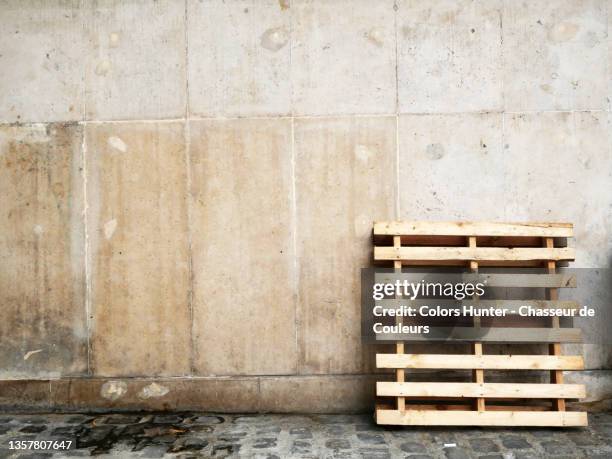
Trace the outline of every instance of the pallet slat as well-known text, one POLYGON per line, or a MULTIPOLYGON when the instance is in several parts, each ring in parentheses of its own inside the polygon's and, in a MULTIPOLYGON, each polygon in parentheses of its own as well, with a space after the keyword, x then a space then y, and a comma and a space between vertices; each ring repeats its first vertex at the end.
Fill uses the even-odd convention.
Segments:
POLYGON ((536 261, 541 260, 570 261, 575 259, 575 250, 571 248, 522 248, 480 247, 397 247, 374 246, 374 259, 379 261, 392 260, 410 261, 414 263, 416 261, 468 261, 472 260, 489 262, 494 261, 536 261))
MULTIPOLYGON (((405 372, 403 368, 399 368, 401 369, 396 369, 396 382, 404 382, 405 378, 405 372)), ((405 399, 402 397, 398 397, 396 400, 396 408, 399 410, 405 410, 405 399)), ((404 354, 404 342, 396 342, 396 354, 404 354)), ((393 243, 395 248, 401 247, 401 238, 398 236, 393 236, 393 243)), ((400 261, 394 261, 394 271, 397 273, 401 272, 402 265, 400 261)), ((396 317, 396 324, 399 324, 401 321, 401 317, 396 317)))
POLYGON ((486 383, 426 382, 377 382, 377 396, 432 397, 471 397, 496 398, 585 398, 585 386, 578 384, 540 384, 486 383))
MULTIPOLYGON (((484 383, 484 370, 480 369, 477 369, 472 371, 473 382, 478 383, 484 383)), ((471 344, 471 348, 474 355, 479 356, 483 355, 483 346, 482 342, 475 342, 471 344)), ((480 397, 476 399, 476 409, 480 412, 486 410, 486 399, 480 397)), ((468 263, 470 270, 473 274, 477 274, 479 269, 477 261, 470 260, 468 263)), ((473 236, 468 236, 468 244, 470 248, 477 248, 477 237, 473 236)), ((473 317, 472 321, 473 327, 481 327, 481 319, 478 317, 473 317)), ((479 299, 476 295, 472 300, 477 300, 479 299)))
POLYGON ((506 343, 578 343, 582 342, 581 330, 577 328, 504 328, 500 327, 490 328, 460 327, 430 327, 429 333, 380 333, 376 335, 376 340, 381 342, 388 341, 470 341, 506 343))
MULTIPOLYGON (((473 406, 472 399, 451 398, 438 398, 436 399, 430 399, 428 403, 418 399, 409 399, 406 405, 407 409, 411 411, 415 410, 426 411, 432 410, 445 411, 459 411, 470 410, 473 406)), ((503 403, 498 399, 490 399, 486 407, 486 411, 550 411, 550 407, 547 400, 540 400, 532 399, 532 402, 542 402, 547 403, 547 406, 539 404, 535 404, 531 403, 527 405, 523 404, 503 403)), ((376 411, 381 410, 394 410, 395 408, 390 404, 379 401, 376 405, 376 411)), ((384 400, 389 398, 382 398, 379 400, 384 400)))
MULTIPOLYGON (((559 384, 563 384, 563 372, 556 370, 551 373, 551 382, 559 384)), ((549 347, 549 353, 552 355, 561 355, 561 348, 560 343, 552 343, 549 347)), ((557 411, 565 411, 565 400, 561 399, 556 399, 553 405, 557 411)), ((546 265, 549 274, 555 274, 556 269, 556 265, 555 261, 547 260, 546 265)), ((547 295, 550 300, 558 300, 558 289, 547 289, 547 295)), ((544 245, 546 248, 550 248, 554 247, 554 239, 549 237, 544 239, 544 245)), ((560 327, 560 321, 559 317, 551 317, 551 325, 557 329, 560 327)))
MULTIPOLYGON (((479 274, 480 281, 486 281, 488 287, 518 287, 523 288, 527 287, 532 288, 576 288, 576 276, 573 274, 522 274, 516 273, 514 274, 479 274)), ((469 277, 474 275, 466 275, 466 282, 474 281, 469 277)))
POLYGON ((568 223, 508 223, 486 222, 438 222, 416 221, 403 221, 399 222, 374 222, 374 235, 415 235, 438 236, 500 236, 549 237, 573 237, 573 225, 568 223))
POLYGON ((483 369, 506 370, 584 370, 583 356, 519 355, 485 355, 479 356, 458 354, 376 354, 376 368, 445 369, 483 369))
MULTIPOLYGON (((525 274, 518 273, 510 274, 484 274, 460 273, 460 281, 467 282, 475 283, 479 282, 486 283, 486 287, 553 288, 576 288, 576 276, 573 274, 539 274, 535 273, 525 274)), ((400 281, 418 282, 423 278, 423 274, 405 273, 375 272, 375 282, 380 283, 400 281)), ((448 275, 444 276, 440 275, 440 279, 448 279, 448 275)))
POLYGON ((403 411, 393 410, 377 410, 376 415, 377 424, 388 425, 427 425, 450 426, 528 426, 532 427, 545 426, 565 427, 570 426, 587 426, 587 413, 583 412, 535 411, 486 411, 482 412, 462 410, 453 411, 421 410, 407 410, 403 411))

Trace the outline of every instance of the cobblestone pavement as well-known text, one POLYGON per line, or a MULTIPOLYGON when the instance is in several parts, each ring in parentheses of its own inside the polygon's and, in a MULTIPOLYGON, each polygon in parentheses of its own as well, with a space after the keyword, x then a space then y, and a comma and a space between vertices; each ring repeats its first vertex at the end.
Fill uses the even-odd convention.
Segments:
POLYGON ((591 427, 583 429, 513 428, 383 428, 374 424, 370 416, 360 415, 220 415, 196 413, 164 414, 116 414, 94 415, 75 414, 53 415, 13 415, 0 413, 0 458, 80 457, 94 455, 101 457, 181 458, 234 457, 263 458, 407 458, 417 459, 434 458, 458 459, 467 458, 578 458, 612 458, 612 414, 592 414, 589 419, 591 427), (61 452, 11 450, 10 441, 38 441, 43 440, 73 440, 76 448, 61 452))

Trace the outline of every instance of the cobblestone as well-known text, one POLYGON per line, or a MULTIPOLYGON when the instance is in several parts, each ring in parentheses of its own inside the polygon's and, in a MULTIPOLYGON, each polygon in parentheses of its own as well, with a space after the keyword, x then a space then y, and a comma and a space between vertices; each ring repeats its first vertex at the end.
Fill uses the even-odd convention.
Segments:
POLYGON ((542 442, 541 445, 546 453, 556 456, 562 455, 571 454, 572 450, 571 446, 566 443, 564 443, 557 441, 551 441, 547 442, 542 442))
POLYGON ((486 453, 499 451, 498 447, 492 439, 486 438, 476 438, 474 439, 470 439, 469 442, 473 450, 477 452, 481 452, 486 453))
POLYGON ((444 450, 445 454, 448 459, 469 459, 470 455, 468 451, 463 448, 457 447, 445 447, 444 450))
POLYGON ((400 449, 405 452, 410 453, 421 453, 426 452, 426 448, 423 444, 415 442, 405 442, 400 445, 400 449))
POLYGON ((512 435, 514 436, 506 436, 502 437, 502 443, 504 447, 511 450, 520 449, 526 449, 531 448, 531 446, 526 439, 520 436, 512 435))
POLYGON ((426 459, 471 459, 612 458, 612 414, 598 414, 590 417, 590 426, 584 429, 516 428, 466 428, 384 427, 375 425, 369 416, 357 415, 227 415, 204 413, 148 414, 116 413, 95 416, 75 414, 23 415, 3 415, 0 419, 0 458, 88 457, 93 455, 105 458, 214 458, 241 457, 257 459, 350 459, 354 458, 377 459, 391 458, 426 459), (9 450, 9 440, 72 440, 76 448, 63 452, 9 450))

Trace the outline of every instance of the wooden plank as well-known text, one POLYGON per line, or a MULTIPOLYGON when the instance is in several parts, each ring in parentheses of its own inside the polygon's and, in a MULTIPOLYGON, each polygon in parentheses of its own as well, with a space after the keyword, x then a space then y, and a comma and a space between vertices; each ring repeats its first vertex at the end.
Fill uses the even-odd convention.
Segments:
POLYGON ((584 370, 583 356, 559 356, 537 355, 484 355, 480 356, 455 354, 376 354, 376 368, 443 369, 479 369, 512 370, 584 370))
MULTIPOLYGON (((432 410, 443 411, 452 410, 457 411, 468 410, 472 407, 468 399, 455 398, 455 400, 461 400, 461 402, 448 402, 447 399, 437 398, 430 399, 430 403, 419 401, 410 400, 406 405, 408 411, 417 410, 425 411, 432 410)), ((487 411, 550 411, 550 407, 543 404, 538 404, 538 399, 526 399, 534 402, 520 405, 509 403, 498 404, 500 399, 489 399, 487 406, 487 411)), ((394 410, 393 404, 384 403, 385 398, 380 397, 376 405, 376 410, 394 410)), ((541 400, 542 403, 546 403, 546 400, 541 400)))
POLYGON ((558 343, 562 342, 571 343, 581 343, 581 330, 576 328, 499 328, 480 329, 472 327, 430 327, 430 333, 376 333, 376 341, 471 341, 513 343, 558 343))
POLYGON ((479 274, 476 276, 466 275, 464 282, 486 282, 487 287, 515 287, 554 288, 576 288, 577 283, 575 274, 523 274, 517 273, 515 274, 479 274))
POLYGON ((432 397, 466 397, 489 398, 585 398, 585 386, 578 384, 525 384, 503 383, 476 383, 434 382, 377 382, 377 396, 432 397))
MULTIPOLYGON (((556 370, 551 372, 551 382, 559 384, 563 384, 563 375, 562 371, 556 370)), ((549 354, 557 356, 561 355, 561 348, 560 343, 554 343, 549 346, 549 354)), ((557 399, 553 404, 554 408, 559 411, 565 411, 565 400, 561 399, 557 399)), ((558 289, 547 289, 547 295, 550 300, 558 300, 558 289)), ((554 274, 556 270, 556 265, 554 261, 547 261, 548 274, 554 274)), ((544 240, 545 247, 549 249, 554 247, 554 239, 549 237, 544 240)), ((560 321, 559 317, 551 317, 551 323, 554 328, 558 329, 560 325, 560 321)))
MULTIPOLYGON (((542 259, 537 260, 479 260, 479 267, 509 267, 514 268, 525 267, 534 268, 542 266, 542 259)), ((458 267, 465 266, 465 260, 401 260, 402 266, 423 267, 458 267)), ((390 260, 374 260, 374 263, 378 266, 386 266, 390 260)), ((568 266, 570 262, 566 261, 559 261, 557 266, 568 266)))
POLYGON ((541 426, 567 427, 572 426, 588 426, 587 413, 583 412, 535 411, 466 411, 408 410, 404 411, 392 410, 376 410, 376 423, 383 425, 424 425, 457 426, 528 426, 532 427, 541 426))
MULTIPOLYGON (((506 236, 477 236, 478 246, 487 247, 541 247, 542 237, 506 236)), ((465 246, 465 236, 439 236, 401 235, 401 241, 403 246, 465 246)), ((383 246, 392 245, 392 238, 395 236, 383 235, 373 235, 373 245, 379 245, 383 246)), ((555 247, 567 247, 568 238, 556 237, 555 240, 555 247)))
MULTIPOLYGON (((480 369, 475 369, 472 374, 473 380, 477 383, 484 383, 484 370, 480 369)), ((477 356, 483 355, 483 347, 482 342, 474 342, 471 347, 473 354, 477 356)), ((479 411, 485 411, 486 407, 484 398, 480 397, 476 399, 476 409, 479 411)), ((478 262, 470 259, 469 264, 470 271, 476 275, 478 272, 478 262)), ((477 238, 474 236, 468 236, 468 244, 470 248, 476 248, 477 244, 477 238)), ((481 323, 480 317, 473 317, 473 327, 480 327, 481 323)), ((473 297, 472 301, 478 301, 479 297, 473 297)))
POLYGON ((374 260, 437 261, 526 261, 549 260, 575 260, 575 250, 569 247, 563 248, 511 248, 489 247, 396 247, 374 246, 374 260))
POLYGON ((467 273, 437 273, 433 274, 429 273, 403 273, 397 274, 390 272, 375 272, 375 282, 380 283, 385 283, 398 281, 419 282, 426 276, 433 282, 455 282, 486 283, 486 287, 553 288, 575 288, 577 283, 575 274, 523 274, 519 273, 507 274, 485 274, 481 273, 477 274, 467 273))
POLYGON ((432 307, 439 306, 443 308, 461 308, 464 306, 471 306, 479 310, 492 308, 497 309, 506 309, 509 314, 518 314, 520 306, 528 306, 538 309, 565 309, 575 311, 579 309, 580 303, 576 301, 556 300, 480 300, 476 301, 471 300, 465 300, 461 301, 442 299, 422 299, 412 300, 392 298, 390 299, 378 300, 374 301, 376 306, 381 306, 381 311, 386 311, 404 306, 410 306, 416 308, 423 306, 428 306, 432 307))
MULTIPOLYGON (((405 381, 405 372, 404 368, 398 368, 396 371, 396 382, 401 383, 405 381)), ((405 400, 403 397, 399 397, 396 399, 397 409, 401 411, 405 409, 405 400)), ((400 355, 404 353, 404 345, 403 341, 398 341, 396 344, 396 353, 400 355)), ((401 273, 402 265, 401 261, 394 261, 394 273, 396 274, 401 273)), ((400 236, 394 236, 393 238, 394 248, 401 248, 401 240, 400 236)), ((396 324, 400 324, 402 320, 399 316, 396 319, 396 324)))
POLYGON ((374 235, 414 235, 437 236, 514 236, 549 237, 573 237, 573 225, 569 223, 541 223, 537 222, 515 223, 480 222, 439 222, 417 221, 394 221, 390 222, 374 222, 374 235))
MULTIPOLYGON (((480 384, 484 383, 484 369, 475 369, 472 376, 475 383, 480 384)), ((472 344, 472 351, 475 356, 483 356, 483 347, 482 342, 476 342, 472 344)), ((485 399, 479 396, 476 400, 476 409, 479 411, 485 411, 485 399)), ((480 318, 474 318, 474 324, 479 327, 480 318)))

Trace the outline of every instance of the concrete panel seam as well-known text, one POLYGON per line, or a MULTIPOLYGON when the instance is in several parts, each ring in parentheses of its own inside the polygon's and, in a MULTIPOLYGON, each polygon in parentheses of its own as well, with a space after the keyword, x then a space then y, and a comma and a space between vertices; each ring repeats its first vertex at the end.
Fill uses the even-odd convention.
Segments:
MULTIPOLYGON (((394 11, 393 17, 394 19, 394 37, 395 41, 394 45, 395 59, 395 105, 396 113, 399 113, 399 88, 398 65, 398 27, 397 14, 398 8, 397 1, 394 1, 393 9, 394 11)), ((398 217, 399 219, 399 212, 398 217)))
MULTIPOLYGON (((299 340, 300 310, 299 275, 299 270, 297 240, 297 197, 296 174, 295 139, 295 122, 293 98, 294 91, 293 82, 293 78, 289 78, 289 94, 290 112, 291 134, 291 174, 292 196, 291 203, 292 207, 291 211, 292 225, 293 264, 294 310, 295 344, 295 373, 300 374, 300 355, 299 340)), ((291 70, 293 63, 293 57, 292 53, 293 49, 293 8, 289 8, 289 19, 288 23, 289 31, 289 51, 289 73, 291 76, 291 70)), ((261 395, 260 385, 257 386, 261 395)))
POLYGON ((561 114, 566 113, 603 113, 605 112, 610 113, 610 110, 604 109, 574 109, 576 110, 568 109, 562 110, 531 110, 513 111, 505 110, 500 113, 512 115, 531 114, 543 114, 552 113, 550 114, 559 113, 561 114))
POLYGON ((189 112, 190 108, 189 103, 190 98, 189 95, 189 54, 188 52, 189 48, 188 37, 188 0, 184 0, 184 17, 185 25, 184 29, 185 51, 185 71, 184 75, 185 79, 185 114, 184 116, 185 120, 189 119, 189 112))
POLYGON ((290 7, 289 10, 289 40, 288 44, 289 48, 288 52, 289 56, 289 103, 290 107, 289 108, 290 116, 292 120, 295 118, 294 99, 294 86, 293 82, 294 80, 292 76, 293 57, 292 53, 293 49, 293 37, 294 33, 293 26, 293 13, 294 9, 290 7))
POLYGON ((189 282, 188 303, 190 319, 190 337, 189 366, 191 374, 195 374, 195 360, 194 356, 195 350, 194 324, 193 309, 193 294, 194 286, 193 263, 192 236, 192 214, 191 209, 192 187, 191 164, 191 144, 189 116, 190 109, 189 104, 190 99, 189 92, 189 57, 188 26, 188 0, 184 0, 184 8, 185 26, 184 30, 185 48, 185 102, 184 131, 185 153, 187 184, 187 215, 188 237, 188 256, 189 282))
MULTIPOLYGON (((128 375, 102 376, 94 375, 90 376, 82 375, 74 375, 63 377, 47 377, 5 378, 0 378, 0 383, 5 382, 36 381, 60 382, 73 380, 86 381, 128 380, 157 381, 205 380, 216 381, 227 381, 281 379, 313 379, 336 378, 380 378, 381 373, 338 373, 316 374, 298 374, 288 373, 286 374, 265 374, 243 375, 220 375, 210 376, 188 375, 157 376, 155 375, 128 375)), ((596 370, 587 370, 575 371, 578 373, 586 371, 611 371, 604 369, 598 369, 596 370)))
POLYGON ((511 115, 532 114, 565 113, 612 113, 610 109, 581 109, 577 110, 528 110, 518 111, 496 110, 474 111, 446 112, 403 112, 368 114, 358 113, 349 114, 343 113, 332 115, 328 114, 322 115, 289 115, 269 116, 207 117, 190 116, 187 118, 183 117, 159 119, 141 119, 119 120, 107 119, 57 122, 43 121, 30 121, 18 123, 0 120, 0 126, 22 126, 45 125, 53 123, 87 125, 118 124, 146 123, 151 124, 193 121, 219 121, 242 120, 276 120, 285 119, 289 120, 294 119, 299 120, 318 119, 371 118, 405 116, 433 116, 483 114, 507 114, 511 115))
POLYGON ((156 119, 140 119, 118 120, 105 119, 93 120, 86 120, 79 122, 79 124, 90 125, 117 124, 132 124, 134 123, 151 124, 168 123, 185 122, 187 118, 181 117, 172 118, 156 119))
POLYGON ((297 247, 297 198, 296 175, 295 146, 295 130, 294 119, 292 116, 291 121, 291 187, 291 221, 292 237, 293 267, 294 309, 295 343, 295 371, 299 374, 299 335, 298 330, 300 322, 299 313, 299 269, 297 247))
MULTIPOLYGON (((505 68, 504 39, 503 16, 504 16, 503 5, 499 15, 500 29, 500 60, 501 68, 503 69, 505 68)), ((504 86, 504 76, 503 73, 500 79, 501 91, 501 105, 505 110, 506 104, 506 98, 504 86)), ((503 134, 502 139, 503 141, 503 134)))
POLYGON ((396 169, 395 174, 396 176, 395 197, 396 219, 400 219, 401 214, 400 199, 400 151, 399 132, 399 113, 396 117, 395 133, 396 149, 396 156, 395 167, 396 169))
POLYGON ((188 269, 189 283, 188 300, 190 327, 190 339, 189 362, 189 366, 191 374, 195 374, 195 360, 194 356, 195 350, 194 324, 193 303, 194 280, 192 238, 192 212, 191 208, 192 194, 191 159, 191 148, 190 129, 189 122, 185 122, 183 127, 185 146, 185 153, 187 184, 187 201, 187 205, 188 249, 188 269))
MULTIPOLYGON (((503 170, 502 179, 502 196, 504 200, 503 213, 504 219, 506 222, 508 217, 507 200, 507 189, 508 191, 507 182, 506 159, 505 154, 502 160, 503 162, 502 166, 503 170)), ((505 150, 505 136, 506 132, 505 129, 506 113, 501 113, 501 151, 504 152, 505 150)))
POLYGON ((82 140, 81 144, 83 184, 83 212, 84 236, 84 251, 85 291, 85 304, 86 324, 87 346, 87 374, 91 375, 91 288, 91 276, 89 262, 89 238, 88 215, 88 209, 89 205, 88 201, 87 184, 87 169, 87 151, 86 130, 83 124, 82 140))
POLYGON ((395 174, 396 178, 395 189, 395 205, 396 219, 400 219, 401 212, 400 203, 400 174, 399 170, 400 158, 399 131, 399 115, 400 111, 399 104, 399 83, 398 68, 399 64, 398 49, 398 23, 397 19, 399 6, 395 0, 393 8, 394 10, 394 27, 395 49, 395 93, 396 115, 395 135, 396 149, 395 174))

